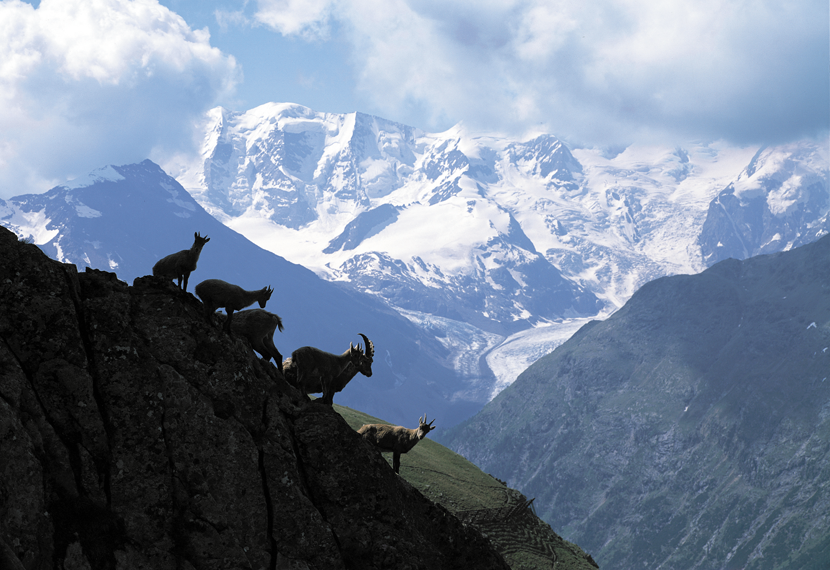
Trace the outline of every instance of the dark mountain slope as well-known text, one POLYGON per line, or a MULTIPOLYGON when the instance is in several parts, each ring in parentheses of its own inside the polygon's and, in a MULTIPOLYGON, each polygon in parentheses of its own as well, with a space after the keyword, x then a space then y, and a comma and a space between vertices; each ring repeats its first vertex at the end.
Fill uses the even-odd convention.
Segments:
POLYGON ((566 537, 592 553, 603 568, 784 568, 826 568, 830 563, 830 395, 830 236, 792 251, 740 261, 726 260, 698 275, 661 278, 642 287, 624 307, 604 322, 591 322, 555 351, 537 362, 478 414, 440 440, 529 497, 535 497, 539 514, 566 537))
POLYGON ((78 274, 74 266, 49 260, 35 245, 20 243, 12 233, 0 227, 0 568, 109 570, 114 569, 364 569, 509 568, 486 539, 422 495, 393 472, 377 451, 366 444, 331 407, 313 403, 286 383, 276 367, 257 358, 245 341, 230 338, 207 320, 197 299, 179 293, 172 283, 154 277, 140 278, 131 288, 111 274, 93 270, 78 274))

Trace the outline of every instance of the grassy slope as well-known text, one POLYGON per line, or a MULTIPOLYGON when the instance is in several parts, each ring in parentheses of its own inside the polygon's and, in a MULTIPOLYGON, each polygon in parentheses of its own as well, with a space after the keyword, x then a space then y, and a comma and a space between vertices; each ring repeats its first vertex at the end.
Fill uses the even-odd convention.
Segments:
MULTIPOLYGON (((508 487, 451 450, 426 438, 401 458, 400 474, 426 497, 454 513, 471 510, 504 508, 522 504, 526 499, 521 493, 508 487)), ((595 570, 588 557, 578 546, 564 540, 528 509, 524 515, 505 521, 474 523, 476 527, 493 541, 513 570, 548 568, 555 566, 556 570, 595 570)), ((343 406, 335 405, 335 410, 356 430, 365 423, 387 423, 381 420, 343 406)), ((385 455, 391 466, 391 453, 385 455)))

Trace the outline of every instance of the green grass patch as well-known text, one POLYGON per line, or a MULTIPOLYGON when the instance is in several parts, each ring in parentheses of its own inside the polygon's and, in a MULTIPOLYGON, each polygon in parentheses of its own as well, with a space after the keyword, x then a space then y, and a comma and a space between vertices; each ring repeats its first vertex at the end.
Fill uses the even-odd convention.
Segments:
MULTIPOLYGON (((465 511, 485 509, 502 509, 524 504, 527 499, 519 492, 508 487, 461 456, 427 437, 401 458, 400 476, 420 491, 423 495, 461 518, 465 511)), ((576 545, 564 540, 528 508, 507 520, 493 520, 470 523, 491 540, 513 570, 527 570, 552 567, 555 560, 557 570, 592 570, 596 568, 587 554, 576 545)), ((366 423, 389 423, 364 413, 335 404, 334 408, 355 431, 366 423)), ((385 456, 391 467, 392 454, 386 452, 385 456)))

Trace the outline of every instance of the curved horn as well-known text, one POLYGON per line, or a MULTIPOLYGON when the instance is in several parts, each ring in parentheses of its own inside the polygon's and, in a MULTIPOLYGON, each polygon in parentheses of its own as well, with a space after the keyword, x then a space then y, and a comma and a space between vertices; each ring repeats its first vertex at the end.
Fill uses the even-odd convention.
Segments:
POLYGON ((372 342, 368 338, 364 333, 358 333, 364 340, 366 348, 366 353, 370 358, 374 356, 374 346, 372 342))

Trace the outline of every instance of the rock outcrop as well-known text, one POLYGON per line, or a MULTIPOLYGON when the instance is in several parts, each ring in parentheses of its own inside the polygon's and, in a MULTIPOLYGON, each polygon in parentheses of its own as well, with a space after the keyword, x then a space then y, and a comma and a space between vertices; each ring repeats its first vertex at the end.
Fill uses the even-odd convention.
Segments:
POLYGON ((287 384, 275 366, 258 358, 244 339, 230 337, 206 319, 200 302, 165 279, 142 277, 129 286, 112 274, 95 270, 78 273, 75 267, 50 260, 34 245, 22 243, 10 232, 0 227, 0 568, 167 569, 508 568, 487 540, 410 486, 329 407, 316 404, 287 384))

